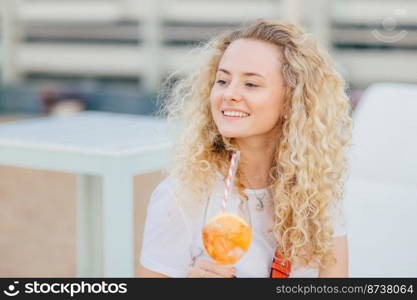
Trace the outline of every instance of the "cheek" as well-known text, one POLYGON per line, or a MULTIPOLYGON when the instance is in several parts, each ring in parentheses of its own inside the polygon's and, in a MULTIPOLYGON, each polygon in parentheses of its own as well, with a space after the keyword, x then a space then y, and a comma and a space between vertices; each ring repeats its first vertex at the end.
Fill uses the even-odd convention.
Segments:
POLYGON ((217 113, 221 105, 221 99, 218 94, 217 92, 212 90, 212 91, 210 94, 210 99, 209 97, 211 114, 215 122, 217 123, 217 113))
POLYGON ((222 97, 221 93, 215 90, 212 90, 209 101, 210 101, 210 105, 212 116, 216 121, 219 117, 219 111, 221 107, 222 103, 222 97))
POLYGON ((272 101, 269 99, 273 99, 273 95, 269 95, 262 99, 266 101, 261 101, 257 103, 252 103, 253 108, 256 113, 257 120, 263 127, 268 128, 275 126, 279 120, 281 113, 282 107, 282 103, 281 99, 276 98, 272 101))
POLYGON ((215 107, 215 106, 219 106, 221 103, 221 98, 222 100, 221 93, 219 91, 213 88, 211 91, 210 95, 210 99, 211 105, 215 107))
POLYGON ((265 119, 265 123, 267 123, 267 126, 272 128, 272 127, 276 126, 280 116, 278 111, 276 110, 270 110, 268 114, 265 119))

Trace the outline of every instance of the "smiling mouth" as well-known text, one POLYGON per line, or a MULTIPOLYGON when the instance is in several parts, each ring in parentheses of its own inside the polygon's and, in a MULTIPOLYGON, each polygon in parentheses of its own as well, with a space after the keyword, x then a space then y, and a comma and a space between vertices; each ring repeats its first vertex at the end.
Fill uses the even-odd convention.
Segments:
POLYGON ((229 119, 241 119, 246 118, 250 116, 250 114, 238 112, 229 112, 221 111, 224 118, 229 119))

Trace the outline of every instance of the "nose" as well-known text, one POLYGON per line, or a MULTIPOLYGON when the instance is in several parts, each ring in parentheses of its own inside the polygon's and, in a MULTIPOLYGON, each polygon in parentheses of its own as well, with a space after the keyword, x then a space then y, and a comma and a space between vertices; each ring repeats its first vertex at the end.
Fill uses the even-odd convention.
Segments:
POLYGON ((224 92, 223 96, 224 100, 228 101, 241 101, 243 97, 239 89, 236 85, 237 84, 229 84, 231 85, 227 86, 224 92))

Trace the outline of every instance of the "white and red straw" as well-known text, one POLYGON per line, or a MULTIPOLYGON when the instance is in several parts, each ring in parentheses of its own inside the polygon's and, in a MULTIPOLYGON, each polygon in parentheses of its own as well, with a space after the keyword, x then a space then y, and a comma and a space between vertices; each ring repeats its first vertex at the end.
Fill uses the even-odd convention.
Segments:
POLYGON ((240 151, 237 151, 232 154, 231 160, 225 185, 225 189, 224 196, 221 209, 221 213, 225 211, 226 203, 228 200, 230 196, 231 191, 234 177, 236 172, 238 163, 240 156, 240 151))

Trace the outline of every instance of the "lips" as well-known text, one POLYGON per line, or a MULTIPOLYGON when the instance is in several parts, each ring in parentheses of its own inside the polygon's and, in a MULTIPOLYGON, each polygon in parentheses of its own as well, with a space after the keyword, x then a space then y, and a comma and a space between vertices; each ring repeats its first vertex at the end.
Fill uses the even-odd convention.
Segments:
POLYGON ((250 115, 249 113, 243 110, 231 107, 230 108, 226 107, 222 108, 221 107, 221 112, 224 113, 224 112, 237 113, 242 113, 250 115))
POLYGON ((227 120, 235 120, 248 118, 250 115, 239 112, 226 112, 226 115, 224 111, 222 111, 222 116, 227 120))

